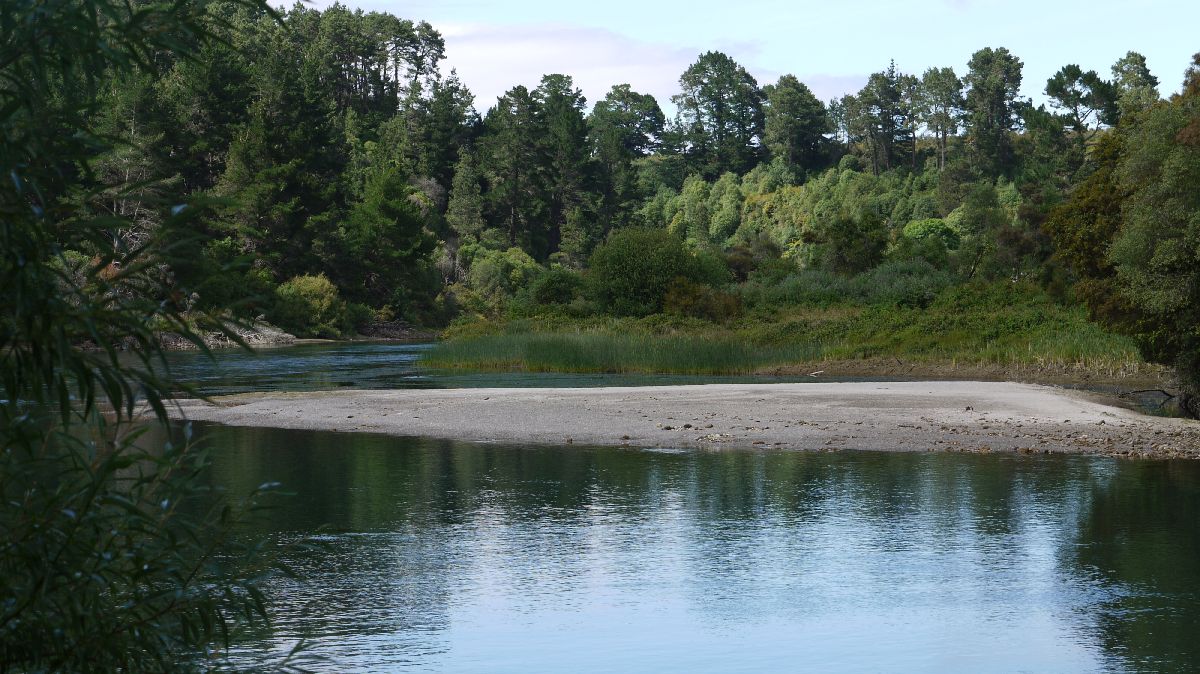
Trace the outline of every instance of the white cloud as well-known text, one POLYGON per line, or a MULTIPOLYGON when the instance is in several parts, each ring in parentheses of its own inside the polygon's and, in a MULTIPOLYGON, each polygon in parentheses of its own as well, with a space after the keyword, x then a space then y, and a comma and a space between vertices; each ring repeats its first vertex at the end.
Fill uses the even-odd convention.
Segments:
POLYGON ((628 83, 635 91, 653 94, 666 109, 670 96, 678 91, 677 78, 699 54, 694 50, 635 40, 604 29, 557 25, 504 26, 471 24, 438 24, 445 39, 447 59, 442 71, 453 68, 476 96, 476 106, 482 113, 495 104, 497 97, 518 84, 534 88, 544 74, 559 73, 570 75, 591 104, 603 97, 614 84, 628 83))
MULTIPOLYGON (((571 76, 591 105, 604 97, 613 85, 627 83, 637 92, 653 94, 668 115, 673 113, 670 97, 678 92, 678 78, 703 50, 634 39, 606 29, 554 24, 506 26, 502 25, 441 23, 436 26, 445 38, 447 58, 442 71, 453 68, 475 95, 475 105, 482 114, 492 106, 500 95, 519 84, 533 89, 544 74, 559 73, 571 76)), ((795 73, 823 101, 860 89, 867 76, 795 73)), ((775 81, 781 73, 754 67, 751 62, 760 51, 755 43, 740 42, 717 46, 750 69, 762 85, 775 81)))

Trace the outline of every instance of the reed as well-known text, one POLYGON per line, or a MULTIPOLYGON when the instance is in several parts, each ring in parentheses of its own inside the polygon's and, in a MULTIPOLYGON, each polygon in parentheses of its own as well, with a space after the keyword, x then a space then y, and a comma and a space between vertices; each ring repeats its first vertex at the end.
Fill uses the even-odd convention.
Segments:
POLYGON ((791 363, 818 360, 821 355, 820 347, 812 344, 761 346, 726 336, 627 334, 608 332, 579 332, 575 333, 536 333, 487 335, 440 343, 424 360, 425 365, 440 368, 460 368, 494 370, 519 368, 531 371, 624 373, 629 372, 693 374, 744 374, 791 363))

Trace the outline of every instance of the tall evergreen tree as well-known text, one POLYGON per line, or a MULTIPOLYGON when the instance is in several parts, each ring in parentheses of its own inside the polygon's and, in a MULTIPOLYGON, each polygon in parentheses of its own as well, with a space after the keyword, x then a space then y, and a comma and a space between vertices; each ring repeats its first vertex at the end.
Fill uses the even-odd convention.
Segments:
POLYGON ((630 224, 640 196, 634 161, 645 156, 657 148, 664 129, 665 119, 662 110, 652 95, 635 93, 627 83, 613 86, 604 99, 596 103, 588 119, 589 139, 596 165, 596 182, 599 199, 597 213, 600 236, 604 236, 613 228, 630 224))
POLYGON ((694 169, 712 180, 726 171, 745 173, 761 159, 764 121, 763 106, 764 96, 755 79, 740 65, 723 53, 711 51, 705 53, 681 75, 679 82, 682 92, 671 99, 678 109, 675 125, 676 133, 680 136, 683 152, 694 169))
MULTIPOLYGON (((538 103, 539 123, 543 131, 541 139, 547 205, 545 239, 534 239, 532 253, 535 259, 543 260, 560 250, 564 229, 570 219, 573 226, 583 223, 582 212, 589 212, 588 222, 591 210, 592 168, 588 140, 588 129, 584 111, 586 101, 579 89, 575 87, 571 78, 560 73, 544 76, 534 95, 538 103)), ((586 234, 580 239, 578 233, 574 238, 577 244, 587 249, 586 234)))
POLYGON ((1023 66, 1022 62, 1005 48, 984 48, 974 53, 968 64, 968 72, 963 81, 967 88, 964 107, 967 113, 965 117, 972 160, 976 168, 986 175, 995 176, 1011 171, 1014 161, 1011 133, 1018 126, 1020 105, 1018 98, 1023 66))
POLYGON ((781 159, 789 166, 804 170, 814 169, 818 166, 821 142, 826 132, 830 130, 830 123, 825 108, 808 87, 791 74, 781 76, 776 84, 764 88, 767 103, 765 109, 764 143, 774 157, 781 159))
POLYGON ((472 150, 464 149, 460 154, 460 158, 454 169, 453 183, 450 192, 445 222, 456 237, 467 237, 477 242, 486 226, 484 215, 484 203, 476 157, 472 150))
POLYGON ((1076 144, 1081 158, 1085 147, 1101 124, 1115 124, 1118 116, 1116 87, 1100 78, 1094 70, 1084 72, 1077 64, 1067 64, 1047 81, 1045 92, 1053 106, 1063 112, 1075 135, 1076 144))
POLYGON ((909 141, 909 131, 905 126, 905 116, 902 105, 901 76, 892 62, 887 70, 872 74, 864 87, 855 97, 856 105, 851 107, 856 114, 856 121, 862 132, 875 173, 892 168, 901 160, 903 150, 909 141))
POLYGON ((945 168, 949 136, 957 134, 959 119, 964 105, 961 81, 950 67, 928 69, 923 75, 921 82, 921 121, 936 137, 938 148, 939 168, 945 168))
POLYGON ((1118 110, 1122 115, 1135 113, 1145 109, 1159 101, 1160 97, 1158 89, 1159 80, 1150 71, 1142 54, 1130 50, 1111 67, 1113 82, 1116 91, 1118 110))
POLYGON ((506 232, 509 245, 522 247, 529 251, 533 238, 544 239, 544 219, 547 208, 543 172, 543 131, 540 121, 539 102, 524 86, 517 86, 505 93, 488 112, 483 121, 483 135, 480 141, 480 165, 488 184, 487 199, 490 222, 506 232))

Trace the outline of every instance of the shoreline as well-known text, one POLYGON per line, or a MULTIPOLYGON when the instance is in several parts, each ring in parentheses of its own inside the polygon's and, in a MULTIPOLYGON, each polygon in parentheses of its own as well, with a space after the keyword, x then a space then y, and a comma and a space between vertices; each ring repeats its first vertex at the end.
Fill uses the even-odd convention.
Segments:
POLYGON ((478 442, 601 445, 658 448, 770 448, 818 451, 845 450, 1064 453, 1144 458, 1200 458, 1200 421, 1149 416, 1110 403, 1103 396, 1041 385, 974 381, 920 381, 775 384, 733 384, 592 388, 370 390, 242 394, 202 400, 176 400, 171 414, 176 418, 240 426, 420 436, 478 442))

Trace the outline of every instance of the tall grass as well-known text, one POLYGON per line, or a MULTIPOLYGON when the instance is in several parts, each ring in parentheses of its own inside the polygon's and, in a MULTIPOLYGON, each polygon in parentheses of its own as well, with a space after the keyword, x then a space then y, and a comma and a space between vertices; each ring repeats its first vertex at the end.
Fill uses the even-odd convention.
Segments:
POLYGON ((825 363, 854 361, 986 367, 1024 375, 1039 372, 1118 378, 1149 371, 1130 338, 1109 333, 1089 321, 1083 308, 1061 305, 1028 285, 996 284, 989 286, 944 288, 926 308, 891 305, 793 305, 755 314, 724 324, 660 315, 637 319, 604 317, 524 319, 498 323, 481 322, 458 326, 447 340, 431 351, 425 363, 433 367, 573 372, 649 372, 703 374, 740 374, 825 363))
POLYGON ((533 371, 622 373, 627 372, 693 374, 742 374, 791 363, 820 359, 820 348, 811 344, 760 346, 729 337, 660 335, 634 335, 603 332, 584 333, 512 334, 488 335, 441 343, 431 351, 423 362, 430 367, 485 369, 508 369, 517 368, 533 371))

